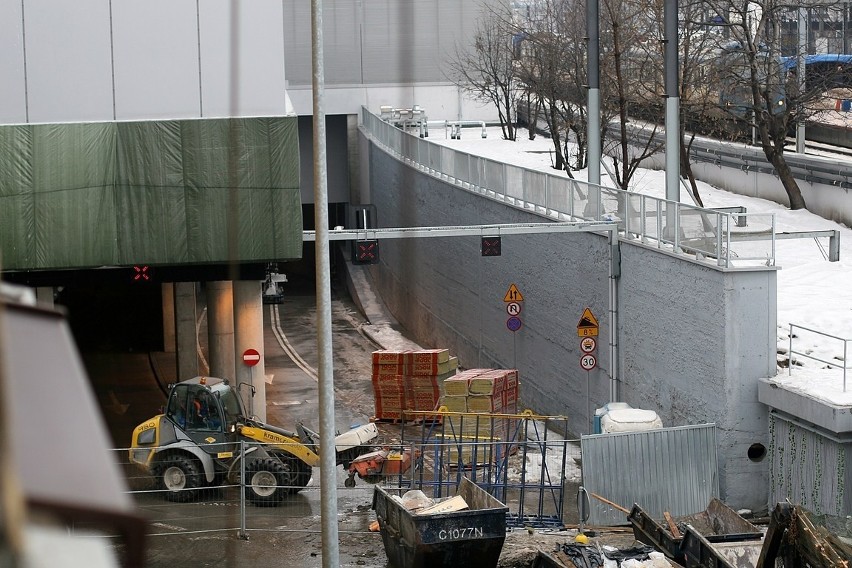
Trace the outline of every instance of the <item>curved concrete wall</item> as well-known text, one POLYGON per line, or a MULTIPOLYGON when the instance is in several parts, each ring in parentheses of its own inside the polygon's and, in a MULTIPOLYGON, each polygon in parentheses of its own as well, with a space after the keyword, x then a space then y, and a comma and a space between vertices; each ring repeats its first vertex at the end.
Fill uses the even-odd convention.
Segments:
MULTIPOLYGON (((590 431, 590 414, 608 400, 611 375, 608 310, 609 247, 605 235, 572 233, 503 237, 501 257, 481 257, 479 237, 427 238, 381 241, 381 262, 372 269, 373 280, 393 315, 425 346, 449 348, 465 367, 519 368, 522 403, 541 413, 568 415, 571 429, 578 434, 590 431), (577 323, 586 306, 599 318, 598 368, 590 372, 581 370, 577 323), (512 283, 523 293, 522 328, 515 334, 507 329, 504 296, 512 283)), ((622 240, 618 299, 619 397, 633 406, 657 410, 667 427, 715 421, 718 427, 721 496, 732 506, 767 509, 767 468, 745 455, 752 444, 767 444, 766 408, 757 401, 757 379, 775 374, 776 271, 772 268, 723 270, 682 256, 670 254, 622 240)), ((474 194, 420 172, 394 159, 361 135, 362 157, 362 195, 377 206, 379 227, 401 227, 526 222, 543 222, 541 217, 474 194)))

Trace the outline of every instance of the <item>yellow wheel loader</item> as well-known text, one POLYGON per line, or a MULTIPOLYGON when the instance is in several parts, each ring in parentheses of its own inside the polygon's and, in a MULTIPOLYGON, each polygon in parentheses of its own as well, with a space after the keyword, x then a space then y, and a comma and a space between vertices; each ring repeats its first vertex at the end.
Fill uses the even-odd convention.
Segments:
MULTIPOLYGON (((295 433, 246 417, 240 396, 225 378, 196 377, 170 386, 166 410, 134 428, 129 455, 130 461, 150 473, 168 500, 179 502, 194 500, 205 486, 239 483, 244 460, 246 499, 257 506, 276 506, 290 493, 298 492, 310 482, 313 467, 320 465, 318 434, 299 424, 295 433)), ((356 457, 374 450, 369 444, 379 436, 375 424, 370 423, 345 432, 335 439, 336 463, 347 469, 356 457)))

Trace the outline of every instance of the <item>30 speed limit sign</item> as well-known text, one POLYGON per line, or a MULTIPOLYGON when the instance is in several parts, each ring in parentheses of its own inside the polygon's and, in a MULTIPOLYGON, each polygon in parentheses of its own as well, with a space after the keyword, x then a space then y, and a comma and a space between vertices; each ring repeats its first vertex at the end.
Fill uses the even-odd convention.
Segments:
POLYGON ((580 364, 583 370, 589 371, 595 368, 597 363, 595 355, 590 354, 584 354, 580 360, 580 364))

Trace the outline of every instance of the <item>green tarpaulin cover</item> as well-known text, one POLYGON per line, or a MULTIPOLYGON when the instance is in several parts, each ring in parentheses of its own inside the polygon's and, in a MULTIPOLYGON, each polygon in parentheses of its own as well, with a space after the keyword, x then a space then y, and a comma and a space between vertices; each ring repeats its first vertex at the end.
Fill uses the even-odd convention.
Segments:
POLYGON ((0 264, 4 270, 36 270, 112 266, 270 261, 301 258, 302 248, 302 222, 299 177, 298 129, 296 116, 255 118, 1 126, 0 133, 0 264))

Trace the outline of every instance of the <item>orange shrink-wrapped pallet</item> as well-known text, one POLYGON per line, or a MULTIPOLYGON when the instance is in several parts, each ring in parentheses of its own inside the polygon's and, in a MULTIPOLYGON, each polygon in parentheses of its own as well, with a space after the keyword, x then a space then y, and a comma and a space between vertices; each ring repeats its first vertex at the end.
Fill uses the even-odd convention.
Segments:
POLYGON ((448 362, 450 358, 448 349, 431 349, 427 350, 407 351, 405 357, 406 363, 411 364, 421 363, 436 364, 448 362))
POLYGON ((373 365, 382 364, 400 364, 404 365, 406 361, 406 351, 380 350, 372 352, 372 361, 373 365))

